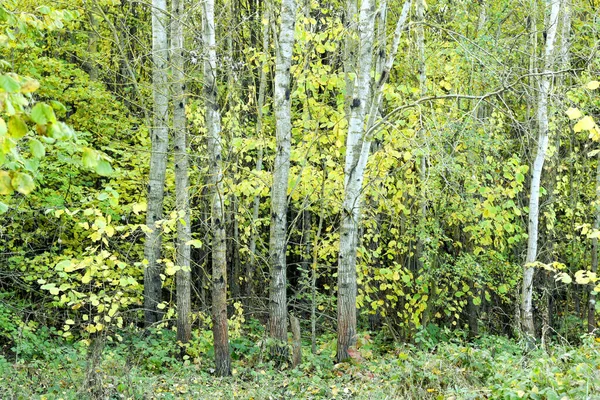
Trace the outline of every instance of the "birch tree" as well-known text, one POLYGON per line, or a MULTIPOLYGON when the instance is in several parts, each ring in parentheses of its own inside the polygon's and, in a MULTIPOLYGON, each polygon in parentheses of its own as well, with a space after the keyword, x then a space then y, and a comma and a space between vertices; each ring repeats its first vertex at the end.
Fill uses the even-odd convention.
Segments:
MULTIPOLYGON (((373 56, 375 29, 375 5, 373 0, 363 0, 360 7, 358 28, 357 59, 345 60, 352 63, 350 68, 345 67, 345 71, 352 70, 356 73, 356 80, 351 86, 352 93, 346 148, 344 175, 344 190, 340 231, 340 245, 338 263, 337 358, 340 362, 349 358, 349 349, 356 344, 356 293, 357 289, 356 264, 356 255, 358 243, 358 230, 361 212, 361 194, 367 160, 369 155, 372 136, 369 134, 381 99, 381 91, 387 79, 397 51, 400 36, 406 20, 408 1, 397 23, 391 52, 381 74, 377 79, 376 91, 373 97, 371 95, 373 56), (370 108, 369 121, 364 121, 370 108)), ((352 15, 351 10, 353 6, 350 0, 348 16, 352 15)), ((351 49, 345 53, 352 54, 355 49, 351 49)))
POLYGON ((554 49, 560 8, 561 4, 560 0, 551 0, 549 4, 550 12, 546 27, 546 41, 544 53, 544 67, 539 79, 537 106, 538 139, 536 156, 533 163, 530 190, 528 225, 528 236, 527 253, 524 267, 522 287, 521 312, 522 331, 531 341, 535 336, 532 295, 533 291, 534 265, 537 259, 539 208, 540 186, 541 177, 549 140, 548 105, 552 70, 554 65, 554 49))
POLYGON ((191 326, 190 317, 191 307, 190 284, 191 277, 190 262, 190 247, 189 242, 191 238, 190 211, 189 197, 188 158, 186 138, 187 137, 185 105, 184 48, 184 40, 182 18, 184 14, 185 0, 172 0, 171 43, 171 59, 173 119, 173 127, 176 197, 176 209, 178 213, 177 234, 176 264, 179 268, 176 274, 177 298, 177 337, 180 342, 187 343, 191 335, 191 326))
POLYGON ((161 314, 157 307, 161 300, 161 286, 160 269, 157 261, 160 257, 161 251, 161 236, 159 228, 155 224, 163 217, 163 208, 164 188, 167 160, 168 136, 168 42, 167 38, 168 20, 166 5, 166 0, 152 0, 152 64, 153 122, 150 132, 152 145, 148 187, 146 224, 148 228, 145 241, 144 253, 147 265, 144 271, 144 296, 145 324, 148 326, 160 320, 161 314))
POLYGON ((205 0, 204 5, 203 32, 204 52, 204 92, 206 108, 205 117, 208 141, 211 209, 212 255, 212 309, 213 333, 216 373, 219 377, 230 375, 231 363, 229 351, 227 317, 227 272, 226 249, 225 213, 223 186, 222 146, 220 112, 217 96, 217 63, 214 12, 215 0, 205 0))
MULTIPOLYGON (((273 183, 271 191, 271 216, 269 250, 269 256, 271 276, 269 311, 269 330, 270 336, 280 342, 287 343, 286 247, 287 217, 287 193, 290 162, 291 138, 291 98, 290 75, 294 38, 296 11, 296 0, 282 0, 280 16, 281 20, 279 37, 277 47, 275 73, 274 103, 276 122, 276 153, 273 170, 273 183)), ((277 346, 279 355, 284 351, 285 346, 277 346)))

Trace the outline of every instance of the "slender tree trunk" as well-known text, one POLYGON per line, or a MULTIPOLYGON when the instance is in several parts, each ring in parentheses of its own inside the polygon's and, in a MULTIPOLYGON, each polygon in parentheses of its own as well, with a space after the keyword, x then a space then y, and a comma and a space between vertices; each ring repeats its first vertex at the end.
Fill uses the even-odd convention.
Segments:
POLYGON ((356 36, 357 29, 355 20, 357 13, 357 0, 346 0, 346 5, 344 26, 346 31, 344 43, 344 59, 345 91, 345 114, 347 119, 349 120, 352 100, 352 95, 354 91, 354 81, 351 76, 357 58, 358 44, 356 36))
POLYGON ((152 51, 153 69, 152 67, 153 95, 154 102, 153 111, 153 126, 150 131, 152 144, 148 190, 146 225, 149 229, 146 238, 144 254, 148 263, 144 273, 144 296, 145 322, 146 326, 152 325, 161 319, 162 314, 157 307, 161 300, 161 287, 160 268, 157 262, 161 253, 161 238, 160 229, 155 225, 156 221, 161 220, 163 215, 163 205, 168 143, 168 79, 167 75, 168 63, 168 44, 167 39, 168 17, 166 6, 166 0, 152 0, 152 34, 153 38, 152 51))
MULTIPOLYGON (((381 91, 388 78, 396 53, 410 4, 410 0, 405 5, 396 28, 392 49, 380 77, 377 77, 375 97, 371 98, 371 71, 373 64, 373 51, 375 31, 375 3, 371 0, 363 0, 360 8, 358 30, 360 36, 357 44, 358 58, 353 56, 355 49, 351 47, 345 52, 350 58, 344 61, 351 64, 344 67, 345 71, 356 71, 356 79, 347 90, 352 90, 351 95, 344 173, 344 190, 340 231, 340 248, 338 261, 337 360, 341 362, 349 358, 348 350, 356 344, 356 297, 357 293, 356 266, 356 254, 358 243, 358 230, 361 212, 361 195, 365 169, 370 151, 372 137, 371 132, 381 99, 381 91), (369 119, 365 126, 366 108, 370 107, 369 119)), ((347 14, 352 15, 353 2, 349 0, 347 14)))
POLYGON ((316 315, 317 303, 316 299, 317 289, 316 285, 318 272, 318 258, 319 240, 320 242, 325 217, 324 213, 325 187, 327 179, 327 167, 325 163, 322 163, 322 169, 323 177, 321 186, 321 190, 319 199, 320 203, 319 214, 319 220, 312 248, 313 253, 311 263, 311 350, 312 354, 316 354, 317 351, 316 346, 316 329, 317 319, 316 315))
POLYGON ((293 340, 292 365, 294 369, 296 367, 302 363, 302 354, 301 339, 301 335, 299 319, 291 314, 290 317, 290 324, 292 332, 293 340))
POLYGON ((238 212, 238 198, 234 195, 232 198, 232 221, 233 227, 232 250, 232 258, 231 263, 232 263, 231 292, 232 296, 235 300, 233 301, 239 301, 241 294, 241 290, 240 279, 241 275, 240 266, 240 246, 239 223, 237 216, 238 212))
POLYGON ((227 270, 226 249, 225 212, 223 187, 222 146, 220 112, 217 96, 217 62, 214 13, 214 0, 205 0, 204 5, 203 38, 205 49, 204 76, 204 91, 206 106, 206 122, 210 163, 211 228, 212 234, 212 312, 216 375, 221 376, 230 375, 231 363, 228 338, 227 313, 227 270))
MULTIPOLYGON (((420 197, 419 202, 420 214, 420 219, 419 228, 417 234, 417 247, 416 256, 418 269, 423 268, 423 251, 424 253, 423 235, 426 228, 427 206, 426 188, 427 168, 427 156, 425 151, 426 145, 425 129, 420 122, 419 136, 422 142, 423 149, 423 153, 420 158, 420 166, 419 170, 420 178, 420 197)), ((419 55, 418 70, 418 74, 419 86, 421 97, 424 97, 427 92, 426 81, 427 77, 426 72, 425 53, 424 30, 424 24, 425 4, 424 0, 416 0, 416 16, 417 22, 416 32, 417 50, 419 55)))
MULTIPOLYGON (((271 193, 271 217, 269 251, 269 256, 271 275, 269 311, 269 336, 282 344, 287 344, 287 306, 286 283, 287 196, 291 143, 291 96, 290 75, 294 37, 296 10, 296 0, 282 0, 280 34, 277 48, 274 96, 274 104, 276 120, 276 153, 273 174, 273 183, 271 193)), ((274 348, 278 356, 285 357, 287 346, 279 345, 274 348)))
MULTIPOLYGON (((258 234, 258 229, 256 229, 256 222, 259 218, 260 196, 256 195, 253 200, 252 213, 253 228, 251 233, 249 245, 250 257, 247 267, 246 283, 246 297, 249 298, 254 295, 254 277, 258 260, 257 256, 256 245, 258 234)), ((259 24, 263 27, 262 50, 265 57, 261 64, 257 104, 257 110, 256 133, 259 138, 262 136, 263 118, 263 110, 267 81, 267 76, 265 72, 265 68, 267 64, 267 56, 269 52, 269 24, 265 25, 259 24)), ((259 172, 263 169, 263 147, 259 146, 255 169, 259 172)), ((265 3, 265 19, 269 22, 271 15, 269 6, 265 3)))
POLYGON ((172 0, 171 41, 171 64, 173 103, 173 124, 176 200, 176 209, 179 216, 177 226, 177 240, 176 265, 180 267, 176 274, 177 298, 177 340, 183 343, 189 342, 191 335, 191 286, 190 247, 189 243, 191 236, 189 190, 187 139, 185 105, 184 45, 182 17, 184 14, 185 0, 172 0))
POLYGON ((97 45, 99 37, 98 30, 98 21, 92 9, 88 10, 89 25, 90 23, 90 30, 88 34, 87 59, 85 63, 85 66, 90 78, 90 80, 94 81, 98 80, 98 71, 96 59, 97 55, 97 45))
POLYGON ((527 256, 525 262, 522 287, 522 303, 521 307, 522 317, 521 323, 523 332, 531 341, 535 336, 532 295, 533 291, 533 280, 535 268, 532 264, 537 260, 538 234, 539 208, 540 182, 549 139, 548 124, 548 100, 550 88, 550 74, 553 68, 554 54, 554 48, 560 8, 560 0, 551 0, 551 12, 546 29, 545 64, 543 73, 539 80, 539 91, 537 117, 538 127, 538 141, 536 157, 533 164, 530 190, 527 256))
MULTIPOLYGON (((596 329, 596 320, 595 316, 596 310, 596 292, 594 289, 594 283, 588 286, 590 293, 588 303, 588 332, 591 333, 596 329)), ((598 163, 596 173, 596 193, 595 216, 593 227, 595 231, 600 229, 600 155, 598 158, 598 163)), ((594 237, 592 240, 591 270, 591 272, 596 273, 598 269, 598 238, 594 237)))

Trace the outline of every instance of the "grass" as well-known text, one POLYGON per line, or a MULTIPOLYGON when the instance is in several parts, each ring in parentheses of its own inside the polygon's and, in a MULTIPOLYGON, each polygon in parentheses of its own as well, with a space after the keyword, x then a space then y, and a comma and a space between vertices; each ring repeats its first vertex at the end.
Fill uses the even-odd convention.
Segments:
POLYGON ((80 344, 46 343, 47 351, 28 354, 24 351, 0 357, 0 399, 299 399, 596 399, 600 399, 600 342, 586 336, 578 346, 553 345, 526 353, 522 344, 503 337, 487 336, 470 343, 451 341, 432 344, 425 349, 409 345, 392 345, 372 342, 366 334, 360 341, 360 357, 350 363, 334 364, 333 359, 335 342, 330 335, 321 338, 318 354, 304 353, 304 363, 294 370, 285 366, 278 368, 263 359, 260 341, 234 341, 236 352, 231 377, 219 378, 213 375, 210 347, 204 341, 210 336, 205 333, 197 334, 184 362, 178 359, 179 350, 170 331, 163 331, 144 337, 133 335, 123 336, 122 341, 107 342, 96 368, 90 371, 86 345, 80 344), (96 383, 90 388, 90 375, 96 383))

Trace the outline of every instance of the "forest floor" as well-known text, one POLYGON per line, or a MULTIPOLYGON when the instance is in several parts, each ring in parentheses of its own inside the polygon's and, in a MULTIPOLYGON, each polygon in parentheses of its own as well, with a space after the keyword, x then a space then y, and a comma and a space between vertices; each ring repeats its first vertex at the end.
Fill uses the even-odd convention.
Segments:
POLYGON ((331 335, 320 338, 317 354, 310 354, 310 345, 306 345, 303 363, 294 369, 283 366, 277 367, 262 358, 261 344, 247 339, 232 340, 233 360, 231 377, 219 378, 214 376, 210 351, 203 353, 201 337, 210 335, 209 331, 196 336, 196 350, 189 350, 183 362, 169 330, 143 337, 134 335, 106 342, 96 365, 92 366, 86 346, 81 344, 60 344, 47 337, 23 343, 0 357, 0 399, 289 399, 575 399, 600 399, 600 340, 584 336, 578 345, 554 344, 539 347, 532 351, 525 351, 523 344, 503 337, 485 336, 468 343, 455 340, 421 342, 419 346, 383 344, 364 336, 356 358, 349 363, 335 364, 333 360, 335 341, 331 335))

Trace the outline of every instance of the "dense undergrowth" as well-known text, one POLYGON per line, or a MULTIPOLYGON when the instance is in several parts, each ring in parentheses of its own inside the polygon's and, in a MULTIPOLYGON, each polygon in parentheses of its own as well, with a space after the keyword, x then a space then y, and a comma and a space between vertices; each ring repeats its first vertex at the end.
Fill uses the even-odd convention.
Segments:
POLYGON ((586 335, 577 346, 559 342, 542 345, 531 351, 526 351, 522 343, 500 336, 484 336, 470 342, 429 337, 417 345, 387 343, 363 333, 359 341, 360 347, 351 363, 334 364, 335 338, 330 334, 319 338, 316 355, 311 354, 309 344, 305 342, 303 363, 294 370, 286 365, 277 367, 266 359, 261 332, 254 332, 232 341, 234 360, 231 378, 214 377, 209 331, 196 332, 194 339, 181 360, 181 350, 175 343, 174 332, 168 330, 154 331, 146 336, 139 332, 123 332, 113 340, 96 340, 96 344, 102 342, 101 355, 95 364, 89 346, 82 342, 68 344, 45 329, 34 336, 23 335, 0 359, 0 391, 2 399, 95 399, 149 399, 153 398, 176 399, 351 399, 600 399, 600 342, 586 335))

